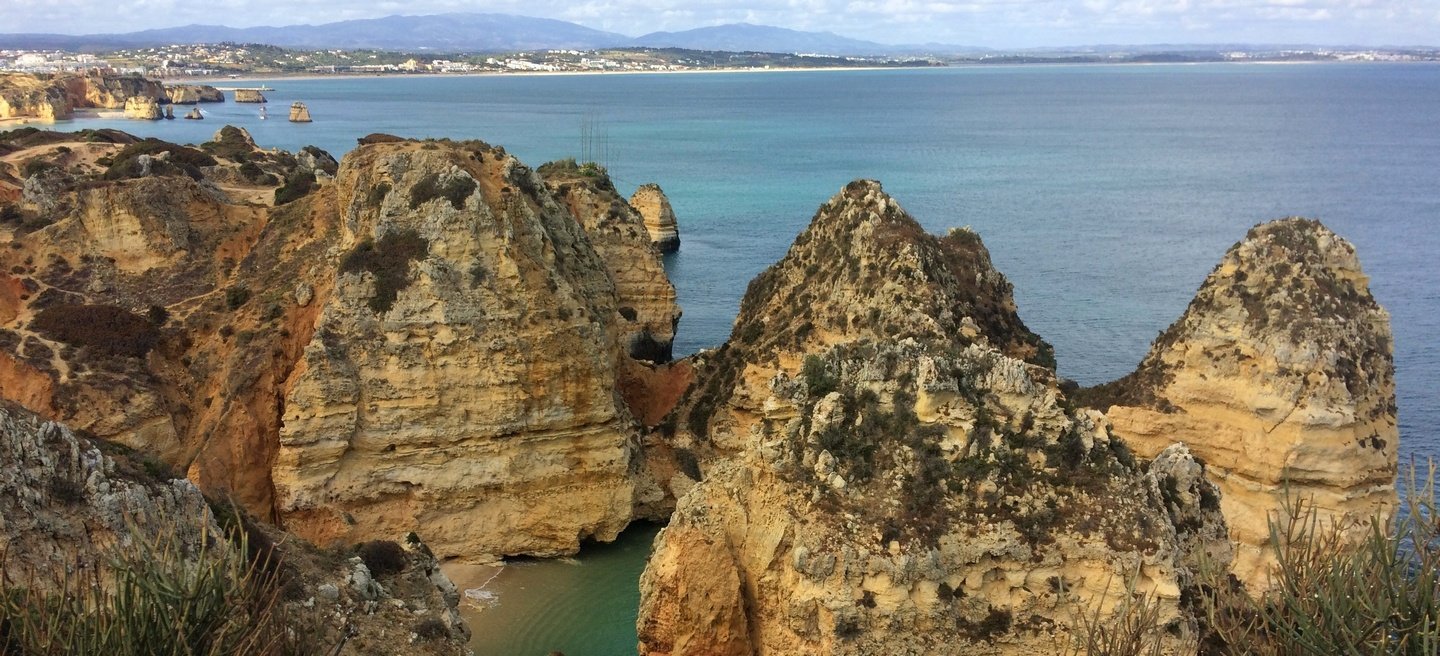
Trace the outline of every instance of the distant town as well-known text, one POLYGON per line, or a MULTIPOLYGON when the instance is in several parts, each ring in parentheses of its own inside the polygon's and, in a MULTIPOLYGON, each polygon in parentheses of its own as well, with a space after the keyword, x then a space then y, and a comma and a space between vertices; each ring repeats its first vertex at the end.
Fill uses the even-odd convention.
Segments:
POLYGON ((163 78, 249 76, 262 75, 534 73, 539 72, 655 72, 709 70, 754 70, 799 68, 896 67, 1045 63, 1281 62, 1314 61, 1440 61, 1440 49, 1311 49, 1206 51, 1202 50, 1156 51, 1032 51, 959 55, 898 57, 710 51, 673 48, 556 49, 525 52, 438 55, 376 50, 303 50, 256 44, 225 43, 208 45, 178 45, 125 49, 96 53, 82 53, 59 50, 0 50, 0 70, 41 74, 101 70, 163 78))

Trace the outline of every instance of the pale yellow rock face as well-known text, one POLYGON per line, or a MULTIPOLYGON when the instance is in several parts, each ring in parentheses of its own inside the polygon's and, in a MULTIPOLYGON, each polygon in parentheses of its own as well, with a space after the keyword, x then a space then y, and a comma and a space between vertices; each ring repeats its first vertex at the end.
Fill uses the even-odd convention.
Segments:
POLYGON ((159 106, 154 99, 133 97, 126 100, 124 110, 124 114, 126 118, 139 120, 158 120, 163 118, 163 113, 159 106))
POLYGON ((649 183, 639 187, 630 199, 630 203, 641 215, 651 240, 663 254, 678 251, 680 240, 676 218, 668 198, 657 184, 649 183))
POLYGON ((1186 313, 1159 338, 1135 374, 1097 389, 1117 432, 1149 458, 1172 442, 1183 442, 1204 461, 1223 494, 1223 510, 1238 548, 1234 571, 1253 591, 1267 588, 1269 519, 1281 512, 1285 496, 1313 499, 1324 521, 1352 522, 1390 513, 1396 502, 1395 482, 1399 436, 1396 422, 1391 337, 1387 313, 1371 297, 1353 246, 1316 222, 1288 219, 1256 227, 1245 240, 1233 247, 1203 284, 1186 313))
POLYGON ((289 529, 319 542, 348 541, 417 530, 440 556, 477 559, 510 554, 558 555, 576 551, 582 538, 612 539, 630 520, 634 490, 627 473, 638 437, 634 423, 615 390, 620 344, 617 296, 605 266, 578 223, 549 195, 539 177, 502 151, 481 144, 436 146, 411 142, 365 146, 347 156, 335 183, 343 233, 333 255, 343 258, 365 239, 384 249, 386 234, 408 234, 423 240, 425 252, 397 269, 408 281, 388 309, 375 309, 376 273, 342 264, 296 373, 287 381, 279 451, 272 471, 279 513, 289 529), (426 201, 419 192, 427 186, 459 191, 426 201))
POLYGON ((806 378, 777 377, 763 418, 739 458, 710 466, 703 480, 683 496, 642 577, 639 628, 642 655, 723 654, 1057 654, 1071 645, 1082 613, 1112 613, 1130 576, 1137 592, 1153 594, 1161 602, 1161 622, 1174 622, 1180 634, 1166 645, 1166 653, 1183 653, 1196 627, 1177 604, 1200 551, 1228 563, 1224 526, 1199 466, 1179 447, 1150 473, 1117 461, 1104 417, 1090 410, 1071 414, 1060 406, 1052 373, 976 345, 946 354, 917 344, 868 342, 832 349, 819 360, 839 382, 836 390, 817 399, 806 378), (896 413, 914 412, 911 427, 896 430, 896 413), (874 444, 869 461, 856 450, 874 444))
POLYGON ((617 193, 607 175, 598 169, 587 176, 566 161, 543 165, 539 172, 554 195, 581 224, 594 248, 605 262, 616 292, 623 323, 620 327, 630 357, 656 363, 668 362, 671 358, 675 329, 681 315, 674 288, 665 272, 657 250, 650 244, 641 215, 617 193))
POLYGON ((641 580, 640 653, 647 656, 702 654, 1057 654, 1070 648, 1082 613, 1112 614, 1127 582, 1159 599, 1161 620, 1175 625, 1165 653, 1183 653, 1197 626, 1177 603, 1202 554, 1227 565, 1231 554, 1216 492, 1184 447, 1175 447, 1149 465, 1133 460, 1100 412, 1072 406, 1061 392, 1045 346, 1016 316, 1009 284, 992 266, 979 238, 961 230, 941 239, 928 235, 874 182, 856 181, 824 205, 787 255, 750 284, 730 343, 695 362, 698 378, 682 405, 678 424, 689 427, 666 446, 702 453, 698 482, 672 486, 680 499, 641 580))

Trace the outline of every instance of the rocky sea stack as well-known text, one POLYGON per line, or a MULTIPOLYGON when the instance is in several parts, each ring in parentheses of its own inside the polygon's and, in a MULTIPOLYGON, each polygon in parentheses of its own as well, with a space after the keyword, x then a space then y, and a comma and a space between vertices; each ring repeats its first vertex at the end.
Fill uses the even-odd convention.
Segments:
POLYGON ((1396 504, 1395 486, 1399 437, 1394 390, 1393 347, 1388 315, 1371 296, 1353 246, 1314 220, 1291 218, 1258 226, 1228 252, 1200 288, 1184 315, 1159 336, 1136 371, 1118 381, 1082 392, 1081 399, 1104 411, 1141 456, 1152 457, 1171 443, 1184 442, 1205 461, 1224 498, 1223 509, 1239 548, 1235 571, 1252 588, 1264 588, 1270 563, 1268 517, 1281 511, 1285 497, 1312 498, 1324 521, 1361 521, 1388 513, 1396 504))
POLYGON ((1195 632, 1195 622, 1178 608, 1198 552, 1225 563, 1230 554, 1216 492, 1183 446, 1150 463, 1137 460, 1099 412, 1074 405, 1058 387, 1049 348, 1016 317, 1009 284, 993 267, 978 237, 966 231, 930 237, 874 181, 854 182, 825 204, 783 260, 756 279, 747 292, 731 343, 700 372, 688 412, 705 411, 711 418, 681 420, 739 455, 712 461, 679 504, 642 579, 640 631, 642 654, 871 653, 1050 653, 1076 629, 1074 609, 1118 600, 1125 587, 1162 598, 1177 641, 1195 632))

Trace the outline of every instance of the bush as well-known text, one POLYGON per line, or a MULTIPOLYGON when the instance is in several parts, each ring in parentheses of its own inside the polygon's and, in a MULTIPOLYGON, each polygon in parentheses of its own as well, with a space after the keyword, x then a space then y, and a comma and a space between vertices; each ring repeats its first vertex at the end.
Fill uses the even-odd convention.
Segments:
POLYGON ((112 160, 103 177, 107 180, 119 180, 140 177, 143 172, 138 159, 143 155, 155 157, 165 153, 169 153, 165 161, 153 162, 150 171, 152 175, 171 176, 185 175, 196 180, 204 178, 198 167, 217 165, 216 159, 198 150, 150 138, 127 146, 113 156, 112 160))
POLYGON ((108 656, 227 656, 279 654, 283 647, 280 636, 285 633, 276 615, 278 591, 273 578, 258 576, 259 569, 246 561, 244 548, 226 549, 224 539, 203 526, 183 526, 176 520, 166 520, 155 537, 135 533, 130 544, 75 564, 79 574, 55 571, 49 581, 8 571, 0 580, 0 653, 39 656, 74 654, 104 654, 108 656), (196 548, 178 536, 202 531, 196 548))
POLYGON ((432 173, 426 175, 411 188, 410 209, 417 209, 425 203, 438 198, 446 198, 456 210, 463 208, 465 200, 477 189, 476 181, 467 176, 453 176, 444 183, 440 183, 438 174, 432 173))
POLYGON ((57 304, 40 311, 31 322, 31 328, 49 337, 76 347, 89 347, 105 354, 142 358, 158 343, 160 336, 157 327, 146 319, 119 307, 99 305, 57 304))
POLYGON ((410 281, 409 266, 411 262, 425 257, 428 253, 429 243, 412 229, 388 233, 377 242, 367 240, 359 244, 342 259, 341 273, 371 272, 375 279, 375 292, 367 305, 377 313, 388 312, 398 297, 398 293, 407 287, 410 281))
POLYGON ((396 541, 376 540, 360 544, 357 550, 360 557, 372 574, 377 577, 397 574, 403 571, 407 563, 407 558, 404 550, 396 541))
POLYGON ((1270 548, 1276 563, 1271 571, 1272 587, 1256 600, 1226 584, 1223 573, 1209 572, 1209 591, 1202 601, 1205 618, 1223 646, 1216 651, 1222 654, 1298 655, 1359 654, 1415 655, 1440 653, 1440 538, 1435 491, 1435 466, 1432 462, 1423 486, 1417 485, 1415 471, 1410 472, 1405 508, 1391 521, 1376 516, 1368 521, 1368 532, 1357 541, 1345 528, 1323 520, 1313 503, 1305 499, 1288 499, 1271 525, 1270 548))
POLYGON ((303 197, 315 188, 314 174, 304 171, 297 170, 288 177, 284 185, 274 191, 274 204, 278 206, 287 204, 303 197))
POLYGON ((416 623, 412 628, 412 632, 416 634, 417 638, 424 641, 430 641, 441 640, 449 637, 450 632, 445 623, 435 618, 429 618, 416 623))
POLYGON ((226 289, 225 296, 226 305, 229 310, 233 311, 244 305, 249 299, 251 295, 247 287, 240 285, 226 289))

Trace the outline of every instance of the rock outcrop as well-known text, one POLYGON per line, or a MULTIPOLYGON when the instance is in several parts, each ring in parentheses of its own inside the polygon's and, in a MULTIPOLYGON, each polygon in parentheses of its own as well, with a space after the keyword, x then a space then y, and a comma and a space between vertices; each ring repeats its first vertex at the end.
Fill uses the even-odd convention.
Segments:
POLYGON ((45 120, 58 120, 71 118, 76 108, 92 108, 115 109, 126 108, 130 99, 146 99, 159 103, 167 98, 160 82, 133 75, 87 74, 65 74, 46 76, 11 73, 0 75, 0 118, 33 117, 45 120))
POLYGON ((681 315, 676 299, 676 293, 666 274, 657 252, 649 243, 642 217, 616 191, 606 172, 593 165, 578 166, 570 160, 545 164, 538 171, 549 189, 581 224, 594 247, 604 260, 615 286, 622 317, 626 322, 623 330, 628 352, 633 359, 664 364, 671 359, 675 329, 681 315))
MULTIPOLYGON (((570 553, 586 538, 611 539, 633 517, 638 428, 618 388, 648 367, 631 359, 638 287, 619 292, 607 254, 623 254, 634 269, 654 260, 655 290, 673 307, 673 292, 638 227, 628 248, 617 235, 598 231, 594 239, 536 175, 502 150, 478 143, 391 141, 360 147, 339 167, 323 150, 261 151, 243 130, 226 127, 198 150, 152 141, 110 146, 108 169, 46 185, 50 226, 28 233, 0 255, 4 278, 0 361, 4 395, 109 439, 157 454, 207 491, 226 492, 250 509, 322 544, 420 532, 442 557, 570 553)), ((672 315, 658 323, 673 331, 672 315)))
POLYGON ((0 119, 10 118, 31 117, 46 121, 62 120, 71 118, 73 114, 72 100, 66 93, 64 88, 29 75, 12 73, 0 75, 0 119))
POLYGON ((677 221, 669 200, 657 184, 649 183, 639 187, 630 199, 630 203, 643 217, 645 227, 652 241, 661 253, 671 253, 677 251, 680 245, 677 221))
POLYGON ((263 566, 280 578, 288 593, 275 601, 292 639, 300 637, 325 650, 344 639, 354 653, 464 654, 469 632, 457 613, 459 593, 440 570, 434 556, 418 539, 406 541, 393 573, 373 575, 361 558, 322 552, 294 540, 282 541, 276 530, 233 515, 215 516, 210 503, 189 480, 164 477, 163 467, 142 454, 101 447, 65 427, 0 401, 0 553, 5 554, 0 573, 10 585, 21 583, 43 591, 79 566, 102 565, 115 550, 134 549, 136 544, 174 543, 192 558, 234 553, 223 538, 235 536, 233 522, 241 522, 251 552, 265 559, 263 566), (429 619, 439 630, 418 644, 407 630, 429 619))
POLYGON ((241 103, 264 103, 268 102, 264 95, 259 90, 253 89, 236 89, 233 93, 234 102, 241 103))
POLYGON ((124 108, 124 114, 126 118, 140 120, 158 120, 164 118, 164 114, 155 99, 137 97, 133 97, 126 100, 124 108))
POLYGON ((290 122, 305 123, 313 122, 307 106, 301 102, 293 102, 290 108, 288 119, 290 122))
POLYGON ((210 85, 200 85, 183 84, 179 85, 169 85, 164 88, 170 103, 180 105, 192 105, 200 103, 207 103, 224 102, 225 98, 223 92, 210 85))
MULTIPOLYGON (((766 371, 766 378, 724 373, 713 361, 703 364, 693 394, 704 394, 716 376, 733 375, 731 402, 713 414, 749 414, 749 421, 686 422, 735 448, 735 457, 710 459, 660 535, 644 575, 638 627, 642 654, 1049 654, 1065 650, 1085 612, 1111 613, 1127 589, 1155 597, 1175 648, 1197 629, 1179 603, 1200 553, 1228 563, 1229 547, 1215 489, 1203 478, 1203 468, 1180 446, 1148 466, 1134 460, 1101 413, 1071 405, 1058 386, 1046 345, 1018 321, 1007 281, 993 269, 980 239, 968 232, 930 237, 873 182, 855 182, 825 204, 785 258, 750 284, 728 349, 745 356, 736 366, 766 371)), ((682 411, 705 410, 691 401, 682 411)))
POLYGON ((189 120, 203 120, 204 117, 199 108, 193 108, 182 117, 189 120))
POLYGON ((1254 590, 1264 588, 1270 563, 1268 518, 1283 511, 1285 496, 1313 499, 1324 522, 1362 520, 1395 507, 1398 442, 1391 338, 1388 315, 1372 298, 1353 246, 1315 221, 1292 218, 1260 225, 1227 252, 1181 318, 1160 335, 1135 372, 1118 381, 1085 391, 1084 400, 1107 412, 1119 433, 1147 458, 1174 442, 1184 442, 1205 462, 1223 493, 1222 506, 1238 547, 1234 572, 1254 590))

